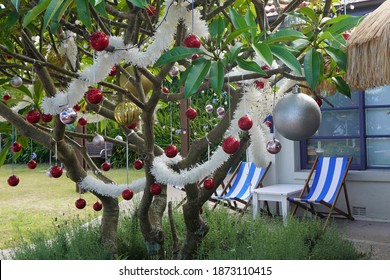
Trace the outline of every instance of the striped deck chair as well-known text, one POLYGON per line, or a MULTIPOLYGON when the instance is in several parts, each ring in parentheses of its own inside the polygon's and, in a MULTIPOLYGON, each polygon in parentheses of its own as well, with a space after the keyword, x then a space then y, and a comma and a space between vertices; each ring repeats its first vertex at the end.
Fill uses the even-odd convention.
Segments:
POLYGON ((345 180, 349 170, 350 165, 352 161, 352 157, 319 157, 317 156, 299 198, 290 197, 286 198, 290 201, 295 204, 292 215, 295 215, 298 207, 300 207, 320 217, 327 217, 323 228, 325 229, 329 220, 332 215, 336 217, 344 217, 353 220, 349 203, 345 180), (336 206, 339 196, 342 190, 343 190, 346 202, 347 213, 336 206), (317 211, 314 206, 316 204, 321 204, 330 210, 323 212, 317 211), (316 172, 311 186, 309 186, 309 182, 314 171, 316 172))
POLYGON ((218 204, 222 204, 233 210, 244 213, 248 207, 251 203, 253 190, 260 187, 263 187, 263 181, 271 165, 271 161, 266 167, 258 167, 252 162, 241 162, 238 166, 234 172, 232 176, 226 185, 224 185, 222 193, 220 195, 211 197, 209 200, 215 202, 214 209, 218 204), (240 208, 237 202, 241 203, 244 206, 240 208))

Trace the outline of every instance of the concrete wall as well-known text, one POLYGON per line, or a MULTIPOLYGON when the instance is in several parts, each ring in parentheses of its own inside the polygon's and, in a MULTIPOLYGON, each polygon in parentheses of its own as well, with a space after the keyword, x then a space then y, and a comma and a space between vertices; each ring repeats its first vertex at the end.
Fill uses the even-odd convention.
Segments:
MULTIPOLYGON (((380 170, 377 169, 373 170, 366 170, 362 171, 354 170, 349 171, 347 179, 347 187, 350 204, 353 209, 355 219, 370 220, 386 220, 390 221, 390 170, 386 169, 380 170)), ((309 170, 300 170, 300 152, 299 143, 284 138, 276 133, 276 138, 282 143, 282 150, 276 155, 271 155, 270 159, 273 163, 269 175, 265 184, 291 183, 298 184, 303 184, 308 175, 309 170)), ((339 202, 343 203, 345 201, 343 196, 340 196, 339 202)), ((271 139, 271 135, 267 136, 271 139)))

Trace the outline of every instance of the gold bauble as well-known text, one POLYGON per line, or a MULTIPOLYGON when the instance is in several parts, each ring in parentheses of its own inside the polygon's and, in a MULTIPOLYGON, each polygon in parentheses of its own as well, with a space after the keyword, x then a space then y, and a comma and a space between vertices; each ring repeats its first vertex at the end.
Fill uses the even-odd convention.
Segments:
MULTIPOLYGON (((130 82, 124 73, 121 73, 120 76, 119 82, 121 87, 126 89, 132 93, 135 97, 139 98, 139 93, 132 83, 130 82)), ((151 90, 153 86, 152 82, 143 75, 141 75, 141 81, 143 89, 145 95, 151 90)), ((134 77, 134 66, 130 66, 126 68, 126 70, 130 75, 134 77)))
POLYGON ((132 124, 134 122, 139 120, 139 117, 141 112, 138 106, 132 102, 128 101, 124 101, 124 102, 119 103, 116 107, 114 111, 114 116, 117 122, 122 125, 132 124))

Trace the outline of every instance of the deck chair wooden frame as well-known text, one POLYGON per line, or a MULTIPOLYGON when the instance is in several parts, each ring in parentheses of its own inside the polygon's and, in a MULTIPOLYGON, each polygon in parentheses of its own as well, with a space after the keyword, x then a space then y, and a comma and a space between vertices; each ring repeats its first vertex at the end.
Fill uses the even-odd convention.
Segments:
POLYGON ((326 218, 324 229, 326 228, 331 216, 338 218, 346 218, 354 221, 349 202, 346 184, 346 178, 352 161, 352 157, 320 157, 316 156, 315 160, 306 180, 300 196, 296 198, 292 197, 287 198, 289 201, 295 204, 292 215, 296 214, 298 207, 300 207, 322 218, 326 218), (346 203, 347 212, 346 212, 335 206, 343 190, 346 203), (323 205, 330 210, 328 211, 317 211, 315 205, 319 205, 323 205), (310 184, 310 180, 315 170, 315 174, 311 187, 310 184))
POLYGON ((213 209, 214 209, 221 204, 231 209, 243 214, 251 203, 252 199, 252 193, 254 189, 263 187, 263 181, 272 163, 270 161, 266 167, 258 167, 252 162, 240 162, 227 183, 222 185, 223 189, 220 195, 211 197, 209 201, 215 202, 213 209), (238 207, 240 202, 243 207, 238 207))

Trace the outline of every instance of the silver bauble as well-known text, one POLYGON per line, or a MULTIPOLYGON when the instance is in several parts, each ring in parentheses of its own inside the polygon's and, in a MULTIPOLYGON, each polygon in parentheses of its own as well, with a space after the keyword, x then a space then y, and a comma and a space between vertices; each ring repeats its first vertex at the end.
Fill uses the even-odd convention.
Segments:
POLYGON ((18 88, 19 87, 23 84, 23 80, 18 76, 14 76, 10 81, 11 86, 18 88))
POLYGON ((225 109, 222 107, 218 107, 216 111, 219 118, 222 118, 225 113, 225 109))
POLYGON ((172 76, 177 76, 180 72, 178 67, 177 66, 173 66, 170 71, 169 74, 172 76))
POLYGON ((73 124, 77 119, 77 112, 72 108, 70 108, 68 107, 59 114, 60 121, 64 124, 66 125, 69 124, 73 124))
POLYGON ((209 104, 205 106, 205 109, 207 113, 212 113, 213 111, 213 106, 210 104, 209 104))
POLYGON ((290 140, 295 140, 297 141, 304 140, 312 136, 319 128, 321 120, 321 112, 319 106, 311 96, 301 93, 287 95, 278 101, 274 109, 273 118, 275 128, 281 135, 290 140))
POLYGON ((114 140, 123 141, 123 137, 119 135, 118 135, 114 138, 116 139, 114 140))
POLYGON ((266 147, 267 151, 272 154, 276 154, 279 153, 282 147, 281 144, 279 140, 274 138, 274 139, 267 142, 266 147))
POLYGON ((94 144, 92 145, 99 146, 101 145, 104 144, 105 141, 103 136, 98 134, 93 138, 92 142, 94 144))

